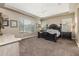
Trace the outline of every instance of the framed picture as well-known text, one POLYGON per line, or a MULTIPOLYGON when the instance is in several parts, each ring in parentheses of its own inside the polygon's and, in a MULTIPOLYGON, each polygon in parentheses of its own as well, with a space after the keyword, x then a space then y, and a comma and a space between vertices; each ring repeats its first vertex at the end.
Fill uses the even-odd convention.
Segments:
POLYGON ((18 23, 17 25, 17 20, 10 20, 10 27, 14 28, 17 27, 18 23))
POLYGON ((5 18, 3 22, 4 27, 5 26, 9 26, 9 22, 8 18, 5 18))

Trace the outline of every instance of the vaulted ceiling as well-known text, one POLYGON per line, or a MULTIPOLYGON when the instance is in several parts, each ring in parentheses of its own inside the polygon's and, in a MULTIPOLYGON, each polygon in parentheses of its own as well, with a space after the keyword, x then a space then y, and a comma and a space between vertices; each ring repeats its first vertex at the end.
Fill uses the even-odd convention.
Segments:
POLYGON ((38 17, 48 17, 48 16, 52 16, 57 14, 60 14, 60 13, 70 12, 73 5, 71 4, 71 7, 69 3, 5 3, 5 6, 8 6, 9 9, 10 7, 14 7, 14 8, 18 9, 17 11, 21 10, 25 12, 27 12, 32 14, 38 16, 38 17), (9 6, 11 6, 9 7, 9 6))
POLYGON ((17 8, 24 11, 31 13, 40 17, 44 17, 53 15, 65 12, 68 12, 69 10, 69 4, 68 3, 64 4, 66 3, 9 3, 5 5, 9 5, 17 8))

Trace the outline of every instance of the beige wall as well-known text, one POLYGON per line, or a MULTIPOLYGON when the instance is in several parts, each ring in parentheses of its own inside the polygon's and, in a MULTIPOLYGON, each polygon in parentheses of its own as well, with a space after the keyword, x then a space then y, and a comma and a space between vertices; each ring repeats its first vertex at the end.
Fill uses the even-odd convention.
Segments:
MULTIPOLYGON (((48 18, 50 19, 45 19, 43 22, 42 26, 44 26, 47 22, 48 25, 52 24, 56 24, 59 25, 66 21, 69 21, 69 18, 71 20, 72 18, 72 21, 70 22, 72 25, 74 18, 74 14, 71 14, 67 15, 54 17, 48 18)), ((71 30, 71 29, 70 28, 70 30, 71 30)))
MULTIPOLYGON (((1 8, 0 7, 0 12, 4 13, 3 14, 4 19, 5 18, 8 17, 10 21, 11 20, 18 20, 16 21, 20 20, 24 20, 23 19, 30 21, 32 23, 38 22, 37 21, 37 19, 27 16, 23 15, 13 11, 1 8)), ((3 33, 8 34, 15 34, 19 32, 19 27, 16 28, 11 28, 9 25, 8 27, 4 27, 6 28, 2 30, 3 33)), ((19 24, 17 25, 19 26, 19 24)))
POLYGON ((76 39, 76 43, 78 43, 78 48, 79 46, 79 8, 75 10, 75 22, 74 20, 75 24, 75 29, 76 39))

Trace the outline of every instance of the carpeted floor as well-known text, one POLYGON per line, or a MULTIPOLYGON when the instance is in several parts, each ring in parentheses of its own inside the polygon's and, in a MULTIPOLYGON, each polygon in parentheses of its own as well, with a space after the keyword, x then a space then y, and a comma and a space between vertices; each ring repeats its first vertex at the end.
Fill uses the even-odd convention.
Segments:
POLYGON ((42 39, 41 38, 39 39, 36 37, 33 38, 25 39, 21 41, 20 42, 20 55, 23 56, 79 56, 79 49, 74 42, 66 39, 59 39, 56 43, 54 42, 42 39))

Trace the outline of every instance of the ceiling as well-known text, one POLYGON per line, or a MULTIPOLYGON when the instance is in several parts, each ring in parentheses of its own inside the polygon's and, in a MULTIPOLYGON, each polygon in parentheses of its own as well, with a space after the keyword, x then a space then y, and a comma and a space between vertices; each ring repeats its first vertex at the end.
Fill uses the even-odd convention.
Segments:
POLYGON ((5 3, 5 5, 11 6, 24 11, 27 12, 28 12, 37 16, 41 17, 45 17, 58 14, 62 13, 67 12, 70 10, 69 5, 69 3, 5 3))

